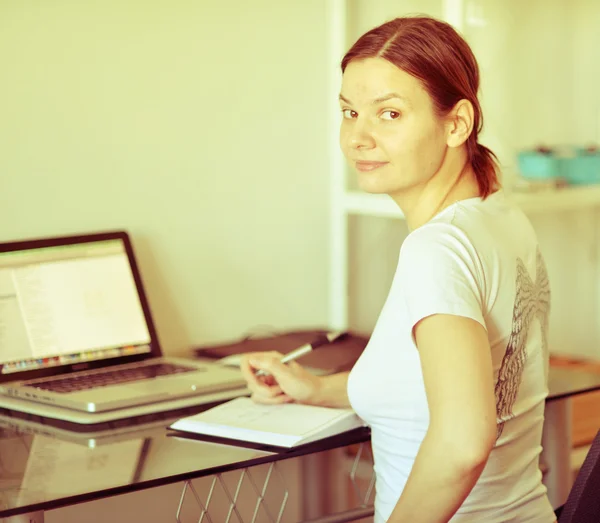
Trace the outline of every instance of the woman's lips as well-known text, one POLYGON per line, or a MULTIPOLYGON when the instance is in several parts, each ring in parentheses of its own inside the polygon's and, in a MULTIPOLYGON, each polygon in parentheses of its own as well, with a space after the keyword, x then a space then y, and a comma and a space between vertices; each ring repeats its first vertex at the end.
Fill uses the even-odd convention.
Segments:
POLYGON ((375 170, 387 164, 388 162, 363 161, 362 161, 356 161, 355 164, 358 171, 367 172, 375 170))

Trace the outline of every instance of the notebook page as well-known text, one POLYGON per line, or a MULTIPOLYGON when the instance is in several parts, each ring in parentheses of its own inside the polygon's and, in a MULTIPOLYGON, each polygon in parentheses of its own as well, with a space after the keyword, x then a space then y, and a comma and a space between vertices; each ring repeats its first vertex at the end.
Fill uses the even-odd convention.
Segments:
POLYGON ((269 405, 258 404, 249 398, 241 397, 220 405, 190 418, 190 420, 196 419, 204 423, 238 428, 249 431, 268 432, 278 434, 300 436, 314 431, 334 421, 355 414, 349 409, 337 409, 297 404, 269 405))

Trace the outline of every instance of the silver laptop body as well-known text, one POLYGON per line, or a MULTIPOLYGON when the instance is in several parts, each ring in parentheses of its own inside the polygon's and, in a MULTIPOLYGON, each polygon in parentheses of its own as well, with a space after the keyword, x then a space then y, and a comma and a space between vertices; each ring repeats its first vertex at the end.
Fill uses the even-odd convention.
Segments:
POLYGON ((61 237, 0 244, 0 407, 5 396, 8 409, 24 405, 21 410, 43 412, 43 405, 53 406, 52 416, 77 422, 79 411, 82 423, 90 423, 90 413, 99 413, 104 421, 134 415, 136 405, 142 412, 167 410, 177 405, 177 399, 188 405, 196 399, 198 404, 207 402, 217 393, 233 396, 245 393, 244 381, 239 370, 214 363, 163 357, 129 236, 124 230, 78 236, 61 237))

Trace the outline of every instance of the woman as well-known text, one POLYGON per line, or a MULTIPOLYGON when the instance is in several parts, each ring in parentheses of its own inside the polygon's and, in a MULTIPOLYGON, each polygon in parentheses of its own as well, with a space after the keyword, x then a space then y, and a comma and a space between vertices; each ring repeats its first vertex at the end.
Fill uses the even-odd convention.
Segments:
POLYGON ((241 366, 256 401, 267 403, 297 402, 338 407, 351 406, 371 426, 376 475, 375 522, 429 522, 456 521, 542 523, 556 521, 541 479, 539 464, 545 398, 547 394, 549 283, 534 231, 522 212, 506 201, 498 181, 494 153, 477 142, 483 119, 478 99, 479 77, 477 62, 465 41, 447 24, 430 18, 398 18, 364 34, 343 58, 341 148, 356 172, 363 191, 389 194, 404 213, 410 232, 403 243, 393 283, 366 349, 350 373, 316 378, 297 364, 281 365, 278 354, 260 353, 247 356, 241 366), (259 368, 270 374, 267 379, 254 376, 259 368))

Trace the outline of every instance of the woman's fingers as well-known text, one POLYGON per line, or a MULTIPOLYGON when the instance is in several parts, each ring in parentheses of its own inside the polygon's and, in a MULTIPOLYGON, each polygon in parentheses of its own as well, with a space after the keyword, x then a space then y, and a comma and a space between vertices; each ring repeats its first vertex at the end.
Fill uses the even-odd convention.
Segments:
POLYGON ((258 379, 255 383, 248 383, 248 387, 252 393, 256 393, 266 397, 271 397, 279 395, 283 393, 281 387, 276 383, 270 385, 263 383, 258 379))
POLYGON ((258 384, 258 380, 255 374, 254 370, 251 366, 249 360, 250 356, 249 354, 241 357, 240 362, 240 368, 242 375, 249 385, 249 386, 258 384))
POLYGON ((267 353, 263 353, 253 354, 249 356, 248 361, 251 368, 262 371, 275 380, 279 382, 281 377, 284 379, 292 374, 290 368, 281 362, 282 354, 275 352, 271 352, 267 353))
POLYGON ((261 376, 259 379, 260 382, 267 386, 272 386, 277 385, 277 382, 275 378, 271 375, 267 375, 265 376, 261 376))
POLYGON ((250 382, 256 379, 256 372, 260 370, 269 373, 269 369, 276 363, 283 365, 279 361, 282 356, 280 353, 273 351, 272 352, 254 353, 249 353, 242 356, 240 360, 240 368, 245 379, 250 382))
POLYGON ((265 398, 270 402, 279 395, 284 394, 291 398, 300 399, 308 394, 306 391, 311 385, 308 373, 299 365, 295 361, 285 364, 281 362, 282 355, 277 352, 263 352, 261 353, 249 353, 242 358, 240 366, 244 377, 251 392, 261 398, 265 398))
POLYGON ((240 367, 242 374, 245 379, 252 394, 255 394, 265 398, 271 398, 282 394, 282 391, 276 381, 271 375, 263 376, 257 376, 256 374, 257 368, 250 361, 251 357, 260 358, 260 354, 249 354, 241 358, 240 367))

